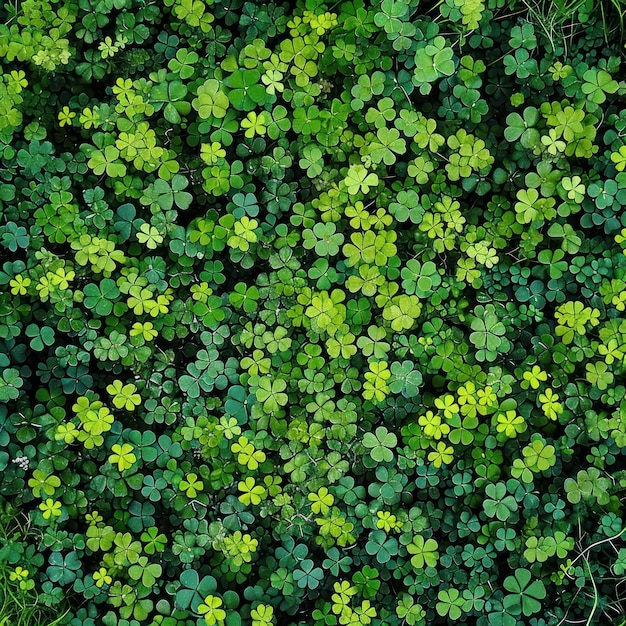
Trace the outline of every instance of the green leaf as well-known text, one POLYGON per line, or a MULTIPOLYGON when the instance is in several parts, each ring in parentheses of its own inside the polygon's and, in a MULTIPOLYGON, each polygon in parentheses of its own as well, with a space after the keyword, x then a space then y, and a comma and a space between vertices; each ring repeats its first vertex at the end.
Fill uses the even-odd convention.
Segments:
POLYGON ((507 141, 512 142, 519 140, 523 147, 530 148, 540 143, 540 133, 535 127, 540 118, 539 112, 535 107, 529 106, 524 108, 522 116, 515 112, 509 114, 506 119, 507 126, 504 131, 504 135, 507 141))
POLYGON ((414 555, 411 559, 411 564, 416 570, 423 569, 425 566, 430 567, 435 567, 439 559, 438 545, 437 541, 431 538, 426 539, 421 535, 417 535, 413 537, 412 542, 407 545, 408 553, 414 555))
POLYGON ((439 615, 443 617, 447 616, 452 620, 459 620, 463 614, 463 608, 465 601, 459 590, 452 588, 440 590, 437 597, 438 597, 439 601, 436 605, 436 610, 439 615))
POLYGON ((309 559, 305 559, 300 562, 298 569, 294 570, 293 575, 294 581, 299 588, 304 589, 316 589, 320 584, 324 577, 323 569, 314 566, 314 562, 309 559))
POLYGON ((542 606, 540 600, 543 600, 547 594, 544 584, 541 580, 533 580, 533 576, 531 572, 522 568, 518 568, 513 575, 507 577, 503 584, 504 588, 511 593, 504 597, 503 604, 508 613, 514 615, 518 615, 522 614, 527 617, 535 613, 540 611, 542 606))
POLYGON ((606 99, 606 94, 612 94, 618 91, 619 85, 608 72, 596 68, 592 68, 583 73, 583 83, 581 89, 588 99, 597 104, 602 104, 606 99))
POLYGON ((109 315, 113 309, 114 301, 119 297, 120 293, 114 280, 107 278, 103 278, 99 284, 89 283, 83 290, 85 297, 83 301, 84 305, 89 309, 93 309, 96 314, 102 317, 109 315))
POLYGON ((377 530, 370 533, 365 549, 369 555, 375 556, 377 562, 381 564, 388 563, 392 558, 398 554, 398 541, 393 537, 388 537, 384 531, 380 530, 377 530))
POLYGON ((402 286, 407 294, 415 294, 422 298, 426 297, 441 284, 441 277, 438 272, 436 265, 431 261, 427 261, 423 264, 414 259, 408 259, 406 266, 401 270, 401 275, 403 279, 402 286))
POLYGON ((19 370, 12 368, 7 368, 2 372, 2 376, 0 379, 0 401, 16 400, 19 396, 19 390, 22 386, 24 381, 20 376, 19 370))
POLYGON ((451 76, 454 72, 455 68, 455 64, 453 60, 454 53, 451 47, 447 46, 446 39, 442 36, 436 36, 433 40, 417 50, 415 54, 415 67, 413 75, 413 83, 419 88, 421 93, 425 95, 431 92, 431 84, 443 76, 451 76))
POLYGON ((518 504, 513 495, 507 495, 507 489, 504 483, 499 482, 495 484, 490 484, 486 486, 485 491, 487 497, 483 502, 483 507, 486 515, 491 518, 495 517, 501 521, 506 521, 512 514, 516 512, 518 508, 518 504))
POLYGON ((196 611, 199 604, 203 601, 205 597, 213 593, 217 590, 217 580, 212 576, 206 575, 201 579, 196 571, 192 569, 188 569, 183 571, 180 575, 181 588, 177 591, 175 600, 177 608, 184 610, 189 609, 196 611))
POLYGON ((201 119, 207 119, 211 117, 221 119, 225 117, 230 104, 228 96, 221 89, 220 81, 211 78, 207 80, 197 88, 196 97, 191 103, 201 119))
POLYGON ((375 462, 388 462, 392 461, 394 457, 391 450, 397 445, 397 438, 395 434, 390 432, 383 426, 378 426, 375 433, 365 433, 363 440, 363 445, 370 450, 369 454, 375 462))
POLYGON ((30 346, 34 351, 42 351, 46 347, 54 345, 55 339, 55 332, 53 328, 46 326, 39 326, 35 324, 29 324, 26 329, 26 336, 31 337, 30 346))

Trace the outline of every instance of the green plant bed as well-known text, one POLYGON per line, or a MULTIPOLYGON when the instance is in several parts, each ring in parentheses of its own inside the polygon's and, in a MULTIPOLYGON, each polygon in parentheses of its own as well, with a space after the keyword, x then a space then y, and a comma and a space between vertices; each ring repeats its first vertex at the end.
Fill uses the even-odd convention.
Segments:
POLYGON ((26 558, 35 567, 43 565, 43 557, 34 554, 34 548, 40 537, 38 532, 32 532, 28 526, 28 519, 20 519, 20 513, 9 505, 4 505, 0 511, 0 626, 56 626, 62 623, 70 613, 70 608, 63 608, 68 604, 62 600, 52 607, 39 601, 38 593, 31 572, 20 565, 26 558))
POLYGON ((80 0, 73 2, 27 0, 0 8, 0 490, 6 524, 25 520, 0 537, 0 623, 94 626, 290 626, 471 624, 490 626, 624 623, 626 450, 626 93, 621 2, 559 4, 490 0, 258 3, 235 0, 80 0))

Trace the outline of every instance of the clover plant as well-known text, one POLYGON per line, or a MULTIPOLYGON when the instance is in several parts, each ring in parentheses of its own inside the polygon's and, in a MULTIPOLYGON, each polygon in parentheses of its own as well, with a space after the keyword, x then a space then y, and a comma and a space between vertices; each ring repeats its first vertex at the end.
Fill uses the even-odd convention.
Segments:
POLYGON ((413 0, 311 0, 256 2, 245 0, 81 0, 73 2, 23 0, 0 9, 0 622, 81 626, 287 626, 473 624, 488 626, 623 623, 626 412, 626 81, 622 2, 450 0, 425 5, 413 0))

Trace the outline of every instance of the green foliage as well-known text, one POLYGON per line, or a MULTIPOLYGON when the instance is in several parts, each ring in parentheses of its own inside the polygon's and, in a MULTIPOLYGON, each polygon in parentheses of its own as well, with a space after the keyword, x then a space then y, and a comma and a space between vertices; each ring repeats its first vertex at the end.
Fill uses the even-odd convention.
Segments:
POLYGON ((495 311, 494 305, 488 305, 485 307, 478 305, 475 310, 475 316, 472 322, 471 327, 473 331, 470 335, 470 340, 478 350, 476 354, 476 358, 481 361, 487 360, 492 361, 496 359, 499 352, 507 352, 510 348, 510 344, 504 336, 506 332, 505 326, 499 321, 495 311))
POLYGON ((622 545, 626 392, 623 383, 626 349, 626 162, 621 2, 444 0, 426 7, 412 0, 268 2, 180 0, 152 3, 124 0, 57 2, 26 0, 0 10, 0 529, 0 623, 96 626, 382 625, 622 623, 626 617, 620 595, 626 560, 622 545))
POLYGON ((504 582, 504 588, 511 593, 504 597, 503 606, 513 615, 523 614, 525 616, 529 616, 541 610, 541 602, 546 596, 546 590, 541 580, 533 580, 531 572, 520 567, 513 576, 509 576, 504 582))
POLYGON ((27 554, 23 553, 24 544, 20 543, 36 539, 28 528, 28 520, 22 518, 18 512, 4 502, 0 511, 0 543, 3 557, 0 566, 0 623, 6 625, 25 626, 29 624, 56 626, 67 622, 71 610, 63 599, 57 597, 56 607, 52 607, 45 600, 45 594, 40 594, 36 588, 34 573, 43 565, 43 558, 31 550, 27 554))
POLYGON ((363 445, 369 449, 369 453, 373 460, 377 462, 390 462, 394 459, 392 450, 397 443, 397 438, 394 433, 387 432, 389 431, 383 426, 377 428, 375 434, 366 432, 363 441, 363 445))

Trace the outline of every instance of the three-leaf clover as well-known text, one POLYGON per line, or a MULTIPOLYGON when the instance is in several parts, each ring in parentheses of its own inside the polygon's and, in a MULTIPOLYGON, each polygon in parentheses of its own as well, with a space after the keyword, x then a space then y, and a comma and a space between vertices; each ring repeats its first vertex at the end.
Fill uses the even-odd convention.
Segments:
POLYGON ((541 610, 542 606, 540 600, 543 600, 547 594, 543 581, 539 579, 535 579, 529 570, 522 568, 518 568, 513 575, 506 578, 503 585, 505 589, 511 593, 505 596, 503 602, 504 608, 512 615, 518 615, 522 614, 527 617, 541 610))
POLYGON ((492 361, 496 359, 499 352, 508 350, 509 342, 504 336, 506 332, 504 324, 500 322, 496 314, 494 305, 489 304, 485 307, 478 305, 475 310, 475 316, 471 323, 472 332, 469 337, 471 342, 478 348, 476 358, 481 361, 492 361))
POLYGON ((363 441, 363 445, 369 449, 369 453, 373 460, 377 462, 391 462, 394 457, 392 450, 397 444, 397 438, 395 434, 389 431, 383 426, 379 426, 374 433, 369 432, 364 434, 363 441))
POLYGON ((367 169, 360 164, 350 166, 350 167, 343 181, 349 194, 351 195, 355 195, 359 193, 367 194, 371 187, 377 186, 379 181, 378 176, 372 172, 368 173, 367 169))

